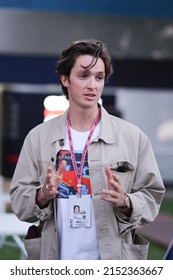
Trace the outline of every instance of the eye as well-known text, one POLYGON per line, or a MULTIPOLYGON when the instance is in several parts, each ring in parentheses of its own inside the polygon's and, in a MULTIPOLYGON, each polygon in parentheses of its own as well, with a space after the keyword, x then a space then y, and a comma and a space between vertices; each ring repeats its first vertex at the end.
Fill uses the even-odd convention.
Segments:
POLYGON ((79 78, 84 79, 88 77, 88 74, 86 73, 80 73, 79 76, 79 78))
POLYGON ((86 78, 88 75, 85 73, 81 75, 82 78, 86 78))
POLYGON ((98 75, 97 77, 96 75, 96 80, 100 81, 104 80, 104 75, 98 75))

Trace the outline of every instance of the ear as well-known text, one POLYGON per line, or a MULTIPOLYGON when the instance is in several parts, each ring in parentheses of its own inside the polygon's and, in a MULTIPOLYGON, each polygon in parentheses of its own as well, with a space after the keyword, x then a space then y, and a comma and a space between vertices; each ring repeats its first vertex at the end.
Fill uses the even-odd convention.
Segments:
POLYGON ((64 87, 68 87, 69 83, 68 77, 65 75, 61 75, 60 78, 61 82, 64 87))

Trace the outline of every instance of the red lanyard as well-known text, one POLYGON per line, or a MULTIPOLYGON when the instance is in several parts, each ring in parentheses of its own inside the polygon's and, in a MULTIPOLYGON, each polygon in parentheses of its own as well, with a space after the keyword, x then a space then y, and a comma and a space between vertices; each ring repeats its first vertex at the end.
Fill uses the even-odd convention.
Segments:
POLYGON ((98 114, 95 120, 92 125, 90 132, 85 144, 81 159, 80 167, 78 170, 76 160, 74 152, 72 139, 70 125, 70 120, 68 116, 68 124, 67 128, 68 130, 68 134, 70 149, 72 161, 73 166, 77 182, 77 192, 80 196, 81 195, 82 181, 82 173, 84 165, 86 155, 87 151, 89 145, 93 134, 98 123, 100 119, 100 109, 98 113, 98 114))

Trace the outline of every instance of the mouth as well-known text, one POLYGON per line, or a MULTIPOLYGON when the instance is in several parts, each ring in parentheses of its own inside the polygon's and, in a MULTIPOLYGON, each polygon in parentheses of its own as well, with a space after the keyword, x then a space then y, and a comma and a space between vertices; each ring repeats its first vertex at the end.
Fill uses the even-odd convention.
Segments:
POLYGON ((90 94, 92 93, 88 94, 85 94, 84 96, 85 100, 90 102, 95 100, 96 99, 96 95, 94 94, 90 94))
POLYGON ((95 98, 96 96, 96 94, 92 93, 88 93, 83 95, 87 98, 95 98))

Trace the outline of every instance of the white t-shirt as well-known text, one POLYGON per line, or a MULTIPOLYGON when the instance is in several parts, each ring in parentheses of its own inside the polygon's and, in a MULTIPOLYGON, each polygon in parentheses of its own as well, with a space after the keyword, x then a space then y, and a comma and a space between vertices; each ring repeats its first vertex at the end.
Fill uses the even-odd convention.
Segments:
MULTIPOLYGON (((67 130, 66 128, 66 133, 65 144, 62 150, 58 153, 57 158, 61 161, 63 157, 67 161, 66 172, 64 172, 63 179, 61 184, 59 188, 59 192, 57 212, 57 223, 59 243, 59 254, 61 260, 90 260, 99 259, 99 250, 97 238, 96 228, 92 202, 92 197, 91 200, 91 227, 69 227, 69 194, 76 195, 76 180, 71 159, 70 149, 69 144, 67 130)), ((71 132, 73 144, 75 155, 77 162, 80 166, 80 161, 81 157, 89 132, 80 132, 76 131, 71 128, 71 132)), ((91 192, 89 176, 87 154, 86 156, 83 170, 82 189, 82 194, 91 196, 91 192)), ((92 136, 91 140, 95 138, 99 135, 100 127, 100 122, 96 128, 92 136)))

